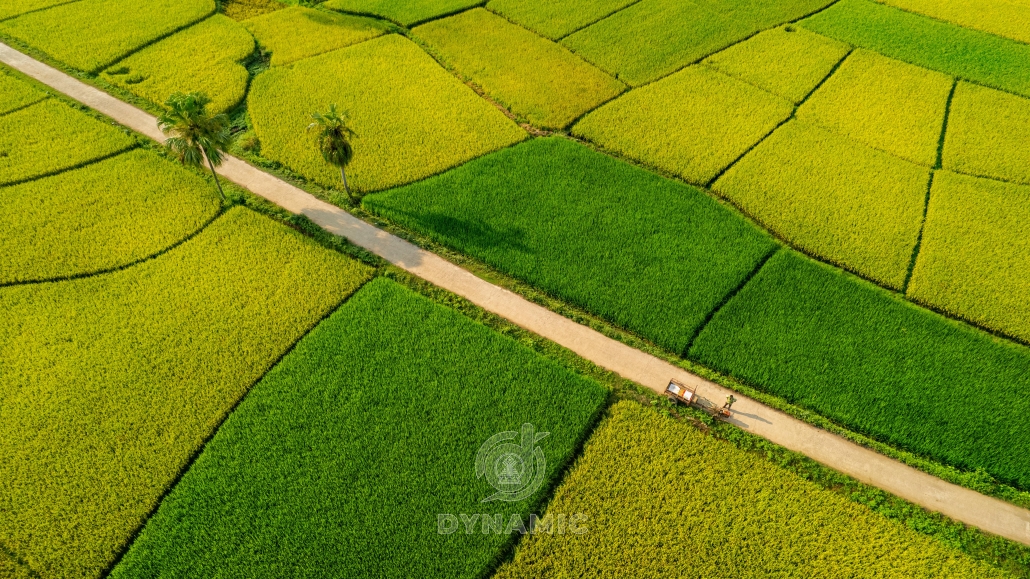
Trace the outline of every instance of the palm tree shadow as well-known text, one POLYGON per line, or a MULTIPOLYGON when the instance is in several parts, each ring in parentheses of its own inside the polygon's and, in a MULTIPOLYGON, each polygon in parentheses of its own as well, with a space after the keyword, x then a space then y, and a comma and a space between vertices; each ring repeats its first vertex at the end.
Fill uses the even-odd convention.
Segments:
POLYGON ((433 212, 425 213, 416 213, 395 209, 390 212, 397 216, 399 221, 412 225, 418 230, 449 246, 466 251, 489 250, 493 251, 514 252, 530 255, 537 253, 525 243, 526 236, 524 230, 514 227, 507 227, 500 229, 482 220, 472 220, 457 218, 446 214, 433 212))

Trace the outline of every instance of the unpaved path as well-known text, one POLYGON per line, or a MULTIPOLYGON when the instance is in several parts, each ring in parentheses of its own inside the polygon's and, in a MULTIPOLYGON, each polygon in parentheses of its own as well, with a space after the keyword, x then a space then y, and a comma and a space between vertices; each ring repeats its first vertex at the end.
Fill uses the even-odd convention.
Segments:
MULTIPOLYGON (((456 294, 528 330, 561 345, 596 364, 661 393, 671 377, 698 387, 698 395, 712 401, 722 401, 731 391, 608 337, 481 279, 434 254, 379 229, 354 216, 236 158, 229 156, 218 172, 234 182, 292 212, 302 214, 330 232, 343 237, 419 277, 456 294)), ((743 429, 805 455, 825 465, 933 511, 1015 541, 1030 545, 1030 512, 1000 500, 951 484, 737 394, 733 422, 743 429)), ((156 140, 164 141, 153 116, 0 43, 0 61, 129 127, 156 140)))

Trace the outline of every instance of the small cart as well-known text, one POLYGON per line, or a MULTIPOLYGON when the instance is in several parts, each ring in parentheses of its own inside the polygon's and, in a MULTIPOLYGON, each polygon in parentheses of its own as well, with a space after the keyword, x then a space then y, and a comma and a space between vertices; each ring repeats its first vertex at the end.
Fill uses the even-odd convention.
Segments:
POLYGON ((665 394, 674 401, 681 402, 689 406, 696 404, 699 401, 696 392, 697 387, 689 388, 686 385, 674 379, 670 381, 665 390, 665 394))

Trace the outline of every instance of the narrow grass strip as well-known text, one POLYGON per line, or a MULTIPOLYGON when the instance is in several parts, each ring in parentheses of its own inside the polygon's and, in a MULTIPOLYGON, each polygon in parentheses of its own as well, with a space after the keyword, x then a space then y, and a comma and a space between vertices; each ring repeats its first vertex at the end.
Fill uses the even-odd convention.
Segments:
POLYGON ((1030 402, 1025 394, 1030 386, 1030 350, 912 304, 886 290, 791 251, 779 251, 741 292, 714 316, 690 349, 690 358, 800 406, 814 410, 844 426, 909 451, 969 471, 981 469, 1001 481, 1024 488, 1030 485, 1030 455, 1014 450, 1030 445, 1030 427, 1023 418, 1030 409, 1030 402))
POLYGON ((186 464, 237 401, 293 343, 371 275, 371 269, 321 247, 299 233, 246 209, 235 207, 194 238, 159 257, 114 273, 57 283, 0 288, 0 308, 6 315, 0 334, 0 478, 0 504, 3 508, 0 542, 23 558, 44 577, 97 577, 107 567, 186 464))
POLYGON ((999 579, 1009 576, 918 533, 901 523, 887 519, 763 458, 701 433, 694 426, 677 421, 635 401, 618 402, 587 443, 582 456, 549 505, 549 513, 586 516, 585 533, 537 534, 527 536, 519 545, 514 560, 498 570, 496 579, 580 577, 611 579, 626 577, 629 568, 636 577, 800 577, 830 579, 854 575, 860 567, 862 577, 904 577, 912 579, 999 579))
MULTIPOLYGON (((484 577, 512 538, 510 533, 438 533, 438 515, 490 513, 508 523, 514 514, 527 523, 592 424, 608 394, 601 385, 577 375, 523 345, 391 281, 373 280, 309 335, 242 402, 152 518, 111 578, 117 579, 199 575, 246 578, 283 575, 398 578, 421 577, 458 578, 484 577), (545 459, 544 485, 529 497, 513 502, 480 502, 496 492, 474 469, 478 447, 499 432, 518 431, 525 422, 548 435, 537 443, 545 459)), ((533 477, 539 465, 530 457, 523 475, 533 477)))
POLYGON ((590 113, 572 127, 572 133, 610 150, 679 176, 692 183, 705 185, 792 115, 794 106, 786 100, 704 66, 693 66, 645 87, 634 90, 590 113))
POLYGON ((772 239, 696 188, 662 178, 562 138, 537 139, 472 162, 440 176, 402 188, 366 197, 364 207, 421 233, 641 335, 679 354, 711 311, 751 272, 755 264, 776 245, 772 239))
POLYGON ((109 156, 133 146, 136 140, 124 130, 98 120, 55 99, 48 99, 0 117, 0 186, 19 182, 51 174, 109 156))
POLYGON ((902 289, 922 221, 929 170, 868 147, 796 119, 784 125, 725 173, 714 185, 714 189, 769 229, 808 253, 856 272, 890 288, 902 289))
POLYGON ((215 0, 137 0, 129 6, 122 0, 82 0, 0 22, 0 31, 16 38, 75 68, 89 72, 97 72, 116 61, 164 36, 201 20, 215 11, 215 0))
POLYGON ((26 183, 0 189, 0 211, 7 225, 0 230, 0 252, 5 256, 0 271, 0 285, 76 276, 123 266, 159 252, 194 233, 217 215, 220 205, 217 192, 210 182, 149 151, 134 150, 88 166, 26 183))
POLYGON ((244 22, 244 26, 252 33, 262 48, 271 53, 270 63, 274 66, 283 65, 361 42, 385 33, 387 28, 385 24, 374 19, 341 14, 299 6, 292 6, 287 8, 262 15, 244 22))
POLYGON ((156 43, 118 62, 103 73, 106 80, 156 104, 162 105, 173 92, 203 92, 212 99, 208 109, 214 113, 226 112, 243 101, 249 80, 249 72, 239 63, 255 51, 254 38, 237 22, 224 15, 217 14, 201 22, 156 43))
POLYGON ((563 128, 587 112, 624 91, 625 85, 571 53, 565 47, 543 38, 484 9, 478 8, 447 18, 434 21, 413 29, 413 34, 427 43, 441 59, 483 89, 493 99, 536 126, 551 129, 563 128))
POLYGON ((1030 342, 1030 262, 1026 259, 1030 252, 1030 187, 1008 184, 939 170, 935 176, 922 244, 908 291, 908 296, 919 302, 969 320, 998 332, 1030 342))
POLYGON ((1030 51, 1029 45, 914 14, 868 0, 841 0, 829 8, 801 22, 802 26, 819 33, 903 61, 960 78, 1022 95, 1030 96, 1030 51))

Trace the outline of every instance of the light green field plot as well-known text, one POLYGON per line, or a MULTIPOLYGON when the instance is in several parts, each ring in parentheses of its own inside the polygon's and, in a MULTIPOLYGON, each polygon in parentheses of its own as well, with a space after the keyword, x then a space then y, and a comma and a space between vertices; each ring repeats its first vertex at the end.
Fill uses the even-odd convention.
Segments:
MULTIPOLYGON (((517 513, 524 522, 568 461, 608 395, 603 387, 537 355, 534 351, 390 281, 373 280, 305 338, 244 400, 151 520, 112 577, 116 579, 197 576, 232 578, 277 577, 484 578, 511 535, 500 533, 438 533, 438 514, 487 512, 500 514, 506 523, 517 513), (477 449, 498 432, 518 431, 525 422, 548 435, 534 445, 542 451, 546 463, 540 492, 514 502, 479 502, 497 492, 474 472, 477 449)), ((524 476, 537 474, 531 462, 524 476)))
POLYGON ((154 254, 192 234, 217 214, 219 205, 218 196, 213 186, 202 178, 151 152, 135 150, 76 170, 0 189, 0 212, 4 217, 5 227, 0 230, 0 252, 4 257, 0 270, 0 284, 73 276, 117 267, 154 254))
POLYGON ((867 0, 842 0, 814 16, 800 22, 806 28, 856 46, 866 48, 887 56, 952 76, 1020 94, 1030 96, 1030 45, 958 26, 867 0))
POLYGON ((350 115, 349 124, 357 135, 353 140, 354 158, 347 171, 352 187, 359 191, 373 191, 424 178, 483 154, 509 145, 528 137, 521 128, 445 70, 415 44, 399 35, 390 35, 267 71, 255 79, 248 100, 251 119, 262 146, 262 154, 324 185, 341 188, 340 171, 326 164, 316 149, 312 135, 306 132, 313 112, 326 110, 333 102, 350 115))
POLYGON ((738 78, 797 103, 805 99, 845 56, 849 50, 848 45, 793 26, 764 31, 745 41, 732 46, 705 59, 704 63, 724 73, 738 78))
POLYGON ((757 32, 806 15, 829 4, 831 0, 786 0, 775 2, 759 0, 644 0, 563 39, 563 43, 588 60, 633 86, 637 86, 673 72, 686 65, 742 40, 757 32))
POLYGON ((48 97, 47 93, 12 75, 6 73, 4 68, 0 65, 0 116, 12 111, 36 103, 48 97))
POLYGON ((625 89, 625 85, 579 58, 560 45, 543 38, 482 8, 428 23, 413 30, 413 34, 424 41, 450 65, 482 88, 485 92, 519 116, 538 126, 549 128, 562 128, 586 112, 617 95, 625 89))
POLYGON ((968 83, 961 82, 957 86, 950 111, 943 155, 943 167, 957 171, 1030 185, 1030 100, 968 83))
POLYGON ((1025 42, 1030 44, 1030 1, 1021 0, 882 0, 886 3, 908 11, 920 13, 934 18, 951 22, 967 28, 971 28, 1025 42))
POLYGON ((233 208, 193 239, 162 256, 113 273, 65 282, 8 287, 0 290, 0 310, 5 311, 0 336, 0 468, 0 504, 3 508, 0 543, 19 555, 44 577, 63 578, 99 577, 198 448, 247 389, 295 342, 371 274, 370 269, 321 247, 299 233, 244 208, 233 208))
POLYGON ((271 52, 271 65, 281 65, 348 46, 383 34, 386 30, 383 24, 373 19, 334 13, 300 6, 294 6, 259 16, 243 23, 264 49, 271 52))
POLYGON ((748 214, 796 246, 816 256, 856 272, 890 288, 901 289, 905 279, 922 220, 930 171, 801 121, 792 121, 778 130, 728 171, 713 187, 748 214))
POLYGON ((570 0, 559 2, 551 0, 491 0, 486 6, 489 10, 500 13, 507 18, 548 38, 556 40, 621 9, 632 3, 636 0, 570 0))
POLYGON ((878 55, 864 50, 857 50, 848 57, 835 74, 824 83, 798 110, 797 117, 858 141, 916 163, 929 166, 935 166, 948 96, 953 84, 952 79, 942 74, 878 55))
POLYGON ((365 14, 381 16, 406 26, 411 26, 430 19, 458 12, 471 7, 481 4, 483 0, 329 0, 322 5, 331 9, 360 14, 365 14))
POLYGON ((134 146, 135 139, 120 129, 82 113, 55 99, 49 99, 0 117, 0 186, 46 175, 110 155, 134 146))
POLYGON ((820 414, 844 426, 920 455, 969 471, 982 470, 1001 481, 1026 487, 1030 481, 1030 454, 1021 451, 1030 444, 1030 424, 1025 418, 1030 412, 1030 349, 930 311, 871 283, 788 250, 781 250, 714 316, 692 345, 689 356, 698 362, 820 414))
POLYGON ((254 39, 240 24, 224 15, 217 14, 208 19, 156 43, 120 61, 105 71, 105 79, 157 104, 163 104, 173 92, 203 92, 213 100, 207 110, 217 113, 224 112, 240 103, 245 96, 249 77, 248 71, 239 62, 254 52, 254 39))
POLYGON ((32 13, 0 23, 0 32, 8 34, 41 50, 56 59, 81 70, 93 72, 101 70, 147 44, 188 25, 197 22, 215 11, 215 0, 139 0, 128 4, 122 0, 83 0, 32 13))
POLYGON ((915 300, 1023 340, 1030 341, 1030 242, 1030 187, 1004 183, 942 171, 935 174, 920 250, 907 294, 915 300))
POLYGON ((794 106, 787 101, 748 84, 703 66, 694 66, 645 87, 634 90, 590 113, 572 128, 572 132, 603 147, 680 176, 693 183, 705 184, 792 114, 794 106))
POLYGON ((547 508, 551 513, 583 513, 587 518, 585 534, 530 534, 520 542, 514 559, 493 576, 498 579, 591 577, 601 579, 632 577, 810 578, 835 579, 843 577, 929 579, 1001 579, 1007 575, 921 534, 785 470, 755 454, 740 450, 631 400, 614 404, 608 417, 587 442, 583 453, 547 508))
POLYGON ((698 189, 651 173, 561 137, 535 139, 474 161, 439 176, 409 186, 365 197, 362 204, 369 210, 415 230, 643 336, 679 354, 714 309, 777 245, 770 237, 698 189))

